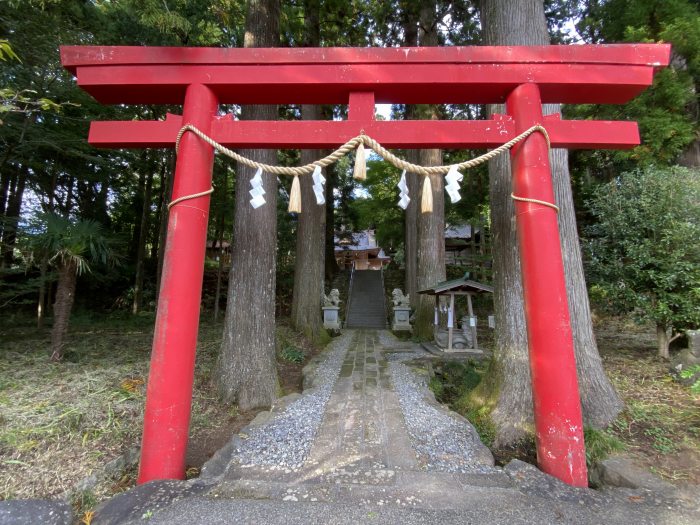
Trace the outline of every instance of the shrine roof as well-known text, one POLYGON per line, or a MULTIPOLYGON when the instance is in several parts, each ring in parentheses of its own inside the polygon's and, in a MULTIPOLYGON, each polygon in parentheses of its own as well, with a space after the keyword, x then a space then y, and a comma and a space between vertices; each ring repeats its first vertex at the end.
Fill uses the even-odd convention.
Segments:
POLYGON ((438 295, 453 293, 493 293, 493 287, 492 286, 477 282, 469 279, 467 273, 463 277, 456 279, 441 282, 430 288, 418 291, 419 294, 438 295))

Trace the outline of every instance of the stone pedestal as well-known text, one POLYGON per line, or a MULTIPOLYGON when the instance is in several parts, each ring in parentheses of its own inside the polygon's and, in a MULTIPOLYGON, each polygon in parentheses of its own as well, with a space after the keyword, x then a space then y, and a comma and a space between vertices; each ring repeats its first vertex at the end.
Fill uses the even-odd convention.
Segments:
POLYGON ((339 315, 339 307, 335 306, 322 306, 323 316, 324 328, 331 329, 340 330, 339 315))
POLYGON ((689 347, 681 350, 673 356, 670 365, 670 370, 677 380, 688 386, 695 384, 696 381, 700 381, 700 371, 696 372, 688 377, 682 377, 680 374, 689 368, 700 365, 700 330, 687 330, 686 333, 688 339, 689 347))
POLYGON ((411 308, 409 307, 404 307, 398 306, 393 308, 394 312, 394 316, 392 326, 392 330, 397 331, 412 331, 412 328, 409 321, 411 308))
POLYGON ((689 345, 688 348, 690 353, 696 357, 700 359, 700 330, 687 330, 686 333, 688 340, 689 345))

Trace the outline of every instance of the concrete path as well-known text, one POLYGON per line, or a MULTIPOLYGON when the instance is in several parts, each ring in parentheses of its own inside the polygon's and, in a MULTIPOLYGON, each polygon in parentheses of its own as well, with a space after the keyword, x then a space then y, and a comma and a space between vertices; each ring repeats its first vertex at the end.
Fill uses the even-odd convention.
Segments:
POLYGON ((570 487, 517 460, 504 468, 493 467, 493 458, 468 421, 437 404, 426 386, 428 379, 411 369, 412 360, 430 357, 416 344, 399 342, 387 331, 346 330, 307 371, 305 394, 288 397, 269 413, 263 413, 204 466, 201 478, 187 482, 169 481, 149 483, 112 499, 98 511, 94 524, 148 523, 442 523, 630 523, 700 523, 698 510, 673 497, 627 490, 601 492, 570 487))

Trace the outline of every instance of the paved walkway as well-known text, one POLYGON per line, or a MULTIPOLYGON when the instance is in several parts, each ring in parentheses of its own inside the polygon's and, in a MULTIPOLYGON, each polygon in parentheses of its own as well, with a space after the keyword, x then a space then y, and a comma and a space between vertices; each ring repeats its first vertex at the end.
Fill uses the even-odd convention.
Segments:
POLYGON ((648 495, 621 492, 605 493, 570 487, 521 462, 513 462, 505 468, 493 467, 493 458, 468 421, 438 405, 427 389, 427 378, 410 367, 413 360, 430 357, 415 344, 400 342, 386 331, 346 330, 310 368, 304 395, 288 397, 270 413, 263 413, 205 466, 200 479, 187 482, 154 482, 115 498, 98 513, 97 523, 141 523, 144 512, 152 523, 441 523, 630 523, 698 523, 696 514, 690 515, 674 501, 659 498, 642 505, 648 495))
POLYGON ((324 419, 308 460, 309 464, 317 466, 317 470, 333 477, 343 477, 351 480, 359 473, 384 470, 380 479, 392 475, 391 469, 408 468, 417 468, 418 462, 405 426, 398 398, 393 388, 385 355, 378 343, 376 332, 357 332, 354 343, 348 350, 332 395, 326 408, 324 419))

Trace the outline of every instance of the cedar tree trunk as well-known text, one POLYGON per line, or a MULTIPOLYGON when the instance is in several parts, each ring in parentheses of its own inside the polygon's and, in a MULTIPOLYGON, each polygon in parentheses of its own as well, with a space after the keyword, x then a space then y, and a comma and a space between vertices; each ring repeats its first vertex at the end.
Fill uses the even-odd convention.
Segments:
MULTIPOLYGON (((492 419, 497 429, 496 444, 505 445, 519 441, 532 427, 532 400, 519 257, 515 227, 514 206, 510 198, 511 181, 509 156, 505 155, 490 162, 490 195, 493 242, 496 330, 496 344, 490 377, 475 394, 477 401, 493 404, 492 419)), ((576 357, 584 420, 588 426, 603 427, 613 421, 622 408, 622 402, 605 375, 593 333, 589 305, 582 264, 568 168, 568 152, 558 149, 550 153, 556 202, 560 206, 559 225, 576 357)), ((544 45, 549 43, 542 0, 525 0, 518 2, 507 0, 481 0, 481 16, 484 45, 544 45)), ((503 107, 491 106, 488 113, 503 112, 503 107)), ((543 110, 550 113, 559 110, 558 106, 548 106, 543 110)))
MULTIPOLYGON (((299 178, 302 202, 302 211, 299 215, 296 239, 296 250, 291 318, 294 326, 312 340, 317 340, 323 330, 321 315, 321 297, 324 287, 324 259, 325 223, 326 217, 325 206, 317 204, 312 186, 314 182, 309 174, 299 178)), ((302 105, 302 120, 320 120, 320 106, 302 105)), ((314 150, 301 150, 301 165, 315 161, 319 153, 314 150)))
POLYGON ((147 232, 150 216, 150 209, 153 177, 153 173, 148 166, 149 172, 146 176, 145 185, 143 192, 143 204, 141 212, 136 259, 136 272, 132 310, 132 314, 136 315, 140 312, 143 293, 144 269, 144 263, 146 248, 147 232))
MULTIPOLYGON (((411 307, 415 310, 418 306, 417 265, 418 227, 418 216, 420 205, 420 188, 418 175, 412 172, 406 172, 406 182, 410 200, 404 215, 404 251, 405 273, 405 292, 409 297, 411 307)), ((418 46, 418 21, 420 5, 412 0, 403 0, 400 4, 404 37, 403 46, 408 47, 418 46)), ((407 161, 415 164, 419 163, 419 150, 407 150, 405 153, 407 161)), ((405 111, 405 120, 412 120, 416 119, 416 107, 408 104, 405 111)))
MULTIPOLYGON (((314 194, 312 176, 299 177, 302 205, 302 211, 299 215, 296 239, 296 250, 291 317, 294 327, 313 340, 318 340, 323 329, 321 315, 321 296, 324 290, 324 281, 325 229, 326 213, 324 205, 318 205, 314 194)), ((305 29, 305 46, 316 47, 320 44, 320 25, 319 16, 320 5, 318 0, 304 0, 305 29)), ((322 116, 321 105, 301 105, 301 120, 320 120, 322 116)), ((302 166, 316 160, 320 152, 313 150, 302 150, 300 160, 302 166)))
MULTIPOLYGON (((429 175, 433 196, 433 213, 424 213, 420 210, 417 211, 417 252, 416 273, 418 290, 427 288, 445 280, 444 219, 444 177, 440 175, 429 175)), ((419 42, 421 46, 438 46, 438 39, 435 1, 423 1, 420 9, 419 42)), ((429 339, 433 338, 434 297, 422 294, 417 299, 416 319, 414 329, 416 336, 422 339, 429 339)), ((438 149, 424 149, 419 152, 419 164, 425 166, 438 165, 442 164, 442 151, 438 149)), ((439 119, 438 107, 434 105, 416 107, 417 114, 424 119, 439 119)), ((415 193, 417 197, 415 205, 419 208, 422 197, 423 177, 418 177, 420 192, 415 193)))
MULTIPOLYGON (((237 170, 232 258, 223 341, 215 375, 215 381, 222 399, 230 403, 237 402, 240 409, 245 410, 270 406, 276 397, 278 387, 275 354, 275 291, 276 277, 277 177, 266 172, 262 175, 266 204, 254 210, 249 202, 250 182, 256 171, 239 164, 237 170)), ((244 47, 273 47, 279 44, 279 0, 248 0, 244 47)), ((249 120, 277 120, 277 106, 244 106, 241 118, 249 120)), ((240 154, 263 163, 275 164, 277 153, 273 150, 242 150, 240 154)))
POLYGON ((3 267, 10 267, 14 259, 14 249, 17 237, 17 230, 28 173, 28 169, 25 165, 18 168, 17 176, 12 186, 7 203, 5 215, 5 222, 2 237, 2 249, 4 250, 2 263, 3 267))

